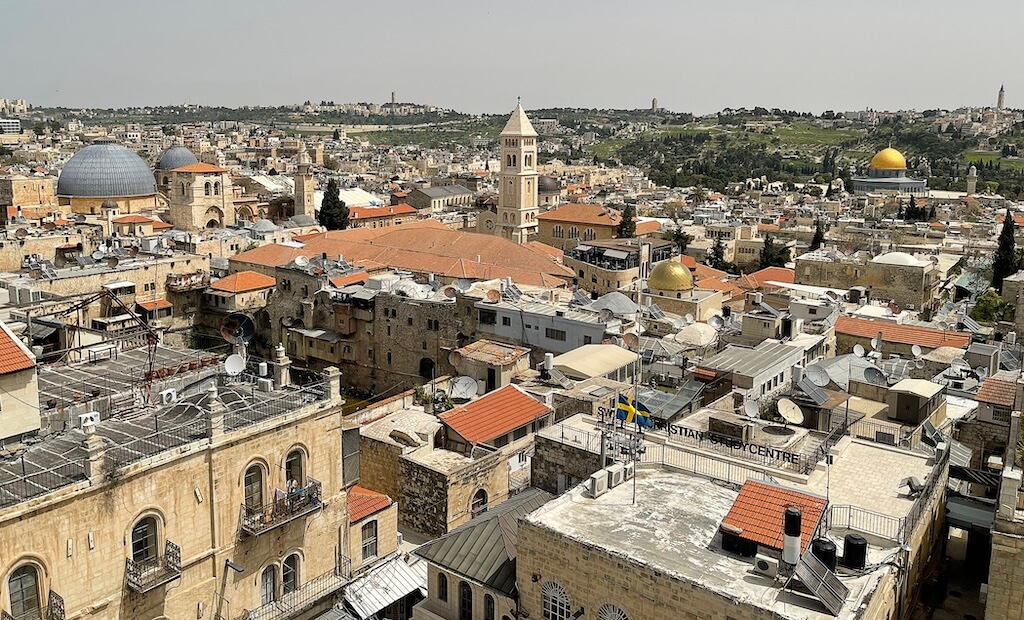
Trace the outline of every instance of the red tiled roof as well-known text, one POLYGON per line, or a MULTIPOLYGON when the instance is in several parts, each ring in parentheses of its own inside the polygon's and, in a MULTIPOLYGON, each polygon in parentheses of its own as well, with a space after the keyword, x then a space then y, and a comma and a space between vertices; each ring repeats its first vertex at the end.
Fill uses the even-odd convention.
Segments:
POLYGON ((445 413, 440 416, 443 421, 460 435, 473 444, 485 443, 508 433, 544 415, 550 411, 548 407, 534 399, 515 386, 509 385, 462 406, 445 413))
POLYGON ((686 255, 681 255, 679 258, 680 262, 687 267, 692 271, 696 270, 697 265, 696 261, 693 257, 686 255))
POLYGON ((349 212, 350 219, 355 220, 362 220, 376 218, 390 217, 399 215, 416 214, 417 210, 412 205, 404 204, 379 207, 350 207, 349 212))
POLYGON ((219 279, 211 284, 211 288, 226 292, 235 293, 239 293, 267 288, 274 286, 276 282, 274 278, 252 271, 241 271, 219 279))
POLYGON ((193 173, 224 173, 229 170, 203 162, 199 162, 177 168, 172 170, 172 172, 193 173))
POLYGON ((173 225, 169 223, 158 220, 153 220, 153 229, 162 229, 173 228, 173 225))
POLYGON ((615 226, 621 222, 621 212, 615 209, 610 209, 598 204, 588 204, 571 203, 537 215, 537 220, 564 222, 597 226, 615 226), (614 220, 610 215, 615 214, 614 220))
POLYGON ((774 281, 788 283, 793 283, 795 275, 794 270, 780 267, 768 267, 749 274, 757 282, 759 286, 764 287, 768 281, 774 281))
POLYGON ((1015 403, 1015 385, 1013 382, 989 377, 982 385, 975 397, 975 401, 982 402, 1009 407, 1013 407, 1015 403))
POLYGON ((775 224, 758 224, 758 231, 763 232, 778 232, 780 229, 779 225, 775 224))
POLYGON ((354 272, 331 279, 330 282, 334 287, 343 287, 351 284, 364 283, 368 281, 368 273, 360 271, 362 272, 354 272))
POLYGON ((173 304, 164 299, 148 302, 139 302, 137 305, 147 311, 151 311, 168 308, 172 308, 173 304))
POLYGON ((649 220, 636 223, 636 234, 638 235, 647 234, 660 231, 662 225, 656 220, 649 220))
POLYGON ((753 480, 748 480, 741 489, 729 512, 723 520, 722 525, 738 531, 737 536, 744 539, 772 549, 781 550, 783 546, 783 523, 785 510, 790 507, 798 507, 801 511, 801 552, 807 548, 824 511, 827 505, 826 499, 771 484, 753 480))
POLYGON ((140 215, 126 215, 113 220, 111 222, 118 224, 141 224, 148 223, 152 224, 153 220, 147 217, 140 215))
POLYGON ((722 278, 729 275, 727 272, 713 268, 703 264, 698 263, 693 270, 697 280, 702 280, 708 278, 722 278))
POLYGON ((887 342, 911 345, 915 344, 930 350, 943 346, 957 348, 965 347, 971 340, 970 334, 922 327, 902 325, 891 323, 843 316, 838 318, 835 328, 836 333, 867 338, 875 338, 880 331, 883 337, 883 342, 887 342))
POLYGON ((0 323, 0 374, 8 374, 29 369, 35 367, 35 361, 24 345, 9 330, 5 324, 0 323))
POLYGON ((356 485, 349 490, 347 496, 347 506, 349 522, 354 523, 386 508, 392 505, 393 501, 388 495, 384 494, 356 485))

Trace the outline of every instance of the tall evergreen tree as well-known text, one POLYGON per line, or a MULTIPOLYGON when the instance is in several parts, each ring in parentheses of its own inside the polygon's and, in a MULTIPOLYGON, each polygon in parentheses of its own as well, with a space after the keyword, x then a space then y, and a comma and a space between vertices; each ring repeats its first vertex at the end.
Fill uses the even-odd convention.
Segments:
POLYGON ((333 140, 337 141, 340 140, 340 133, 339 129, 335 128, 333 132, 333 140))
POLYGON ((621 212, 621 220, 616 229, 616 236, 619 238, 632 238, 636 236, 636 205, 626 204, 621 212))
POLYGON ((708 253, 706 262, 708 266, 717 269, 721 269, 725 264, 725 247, 720 237, 715 237, 712 245, 708 253))
POLYGON ((783 245, 776 245, 773 234, 767 233, 764 242, 760 255, 760 268, 764 269, 771 266, 784 267, 786 263, 790 260, 790 250, 783 245))
POLYGON ((998 238, 998 246, 994 256, 992 270, 992 285, 996 290, 1001 292, 1003 279, 1015 273, 1016 267, 1016 259, 1014 233, 1015 227, 1012 212, 1007 208, 1002 228, 998 238))
POLYGON ((680 253, 685 253, 689 243, 693 240, 692 236, 687 233, 681 227, 677 227, 671 234, 671 239, 679 249, 680 253))
POLYGON ((822 221, 820 218, 816 220, 814 234, 810 243, 809 250, 814 251, 820 248, 823 244, 825 240, 825 233, 822 221))
POLYGON ((329 230, 342 230, 349 227, 349 210, 345 204, 340 198, 340 189, 336 180, 332 178, 329 180, 325 190, 324 196, 319 215, 320 224, 329 230))

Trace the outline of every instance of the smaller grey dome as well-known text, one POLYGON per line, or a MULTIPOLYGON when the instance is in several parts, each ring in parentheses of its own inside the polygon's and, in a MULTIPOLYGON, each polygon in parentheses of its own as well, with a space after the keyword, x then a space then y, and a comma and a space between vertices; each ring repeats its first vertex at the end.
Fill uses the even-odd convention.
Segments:
POLYGON ((548 176, 538 176, 538 191, 542 193, 556 193, 561 191, 560 184, 554 179, 548 176))
POLYGON ((117 202, 113 200, 108 198, 101 203, 101 209, 116 209, 120 207, 117 202))
POLYGON ((188 148, 179 145, 170 147, 164 151, 158 156, 156 164, 156 170, 172 170, 180 167, 198 163, 197 157, 188 148))
POLYGON ((254 231, 261 232, 274 232, 280 229, 270 220, 268 219, 261 219, 254 224, 252 228, 254 231))

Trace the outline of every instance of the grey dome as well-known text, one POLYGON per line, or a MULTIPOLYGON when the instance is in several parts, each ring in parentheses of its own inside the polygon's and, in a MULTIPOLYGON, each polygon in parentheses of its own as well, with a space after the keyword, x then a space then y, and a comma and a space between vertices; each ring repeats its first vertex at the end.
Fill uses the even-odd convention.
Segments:
POLYGON ((123 146, 107 143, 97 143, 84 148, 70 158, 63 168, 58 180, 57 195, 64 197, 108 197, 113 198, 155 195, 156 191, 155 179, 147 164, 137 155, 123 146))
POLYGON ((269 219, 261 219, 253 225, 252 229, 257 232, 274 232, 280 229, 269 219))
POLYGON ((556 193, 561 191, 560 184, 554 179, 548 176, 539 176, 537 184, 538 191, 542 193, 556 193))
POLYGON ((164 151, 157 157, 156 170, 172 170, 180 167, 198 163, 198 159, 188 148, 179 145, 170 147, 164 151))

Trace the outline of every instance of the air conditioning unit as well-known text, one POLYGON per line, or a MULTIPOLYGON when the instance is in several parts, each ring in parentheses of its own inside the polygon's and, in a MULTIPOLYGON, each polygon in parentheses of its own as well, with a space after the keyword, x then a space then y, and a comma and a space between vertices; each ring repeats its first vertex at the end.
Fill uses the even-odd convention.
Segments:
POLYGON ((592 498, 597 498, 607 492, 608 488, 608 476, 606 470, 600 470, 590 476, 588 484, 588 489, 592 498))
POLYGON ((78 428, 83 428, 86 424, 91 423, 95 424, 99 422, 101 418, 100 412, 94 411, 88 413, 80 414, 78 417, 78 428))
POLYGON ((160 403, 165 405, 172 404, 177 401, 177 390, 174 388, 169 388, 159 392, 160 403))
POLYGON ((776 559, 771 557, 758 554, 755 558, 753 569, 755 573, 772 578, 774 579, 777 575, 779 567, 779 561, 776 559))
POLYGON ((630 462, 625 464, 624 465, 624 480, 630 480, 634 477, 635 473, 635 462, 630 462))
POLYGON ((624 466, 617 463, 607 468, 608 482, 608 488, 614 488, 621 484, 625 478, 624 466))
POLYGON ((273 379, 267 378, 259 378, 257 381, 258 389, 262 392, 272 392, 274 388, 274 383, 273 379))

